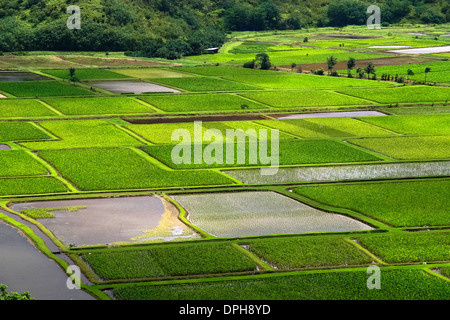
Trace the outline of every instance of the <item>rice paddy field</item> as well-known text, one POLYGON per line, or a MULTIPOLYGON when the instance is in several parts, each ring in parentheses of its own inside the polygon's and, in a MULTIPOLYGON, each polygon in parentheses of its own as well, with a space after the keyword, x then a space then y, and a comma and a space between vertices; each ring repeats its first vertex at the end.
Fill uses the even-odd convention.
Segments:
POLYGON ((81 268, 83 290, 98 300, 450 300, 450 104, 448 53, 409 54, 393 52, 391 46, 425 49, 450 45, 450 37, 438 37, 447 31, 437 26, 416 27, 394 26, 369 31, 360 27, 305 29, 293 31, 231 33, 219 53, 187 57, 174 61, 134 57, 130 59, 123 53, 67 53, 63 52, 0 56, 0 70, 6 72, 0 81, 0 219, 18 228, 47 257, 64 269, 69 262, 81 268), (346 61, 353 56, 358 68, 374 63, 376 79, 359 78, 352 69, 353 78, 347 78, 346 61), (268 53, 273 67, 269 70, 242 68, 260 52, 268 53), (369 267, 380 267, 381 289, 368 288, 369 267), (139 215, 151 212, 139 202, 151 199, 159 203, 149 221, 139 215), (328 75, 326 59, 332 55, 337 58, 337 76, 328 75), (407 81, 381 80, 381 74, 404 76, 407 81), (69 68, 74 66, 77 82, 71 82, 69 68), (417 27, 426 36, 414 37, 417 27), (109 200, 121 205, 101 205, 109 200), (313 73, 323 67, 324 75, 313 73))

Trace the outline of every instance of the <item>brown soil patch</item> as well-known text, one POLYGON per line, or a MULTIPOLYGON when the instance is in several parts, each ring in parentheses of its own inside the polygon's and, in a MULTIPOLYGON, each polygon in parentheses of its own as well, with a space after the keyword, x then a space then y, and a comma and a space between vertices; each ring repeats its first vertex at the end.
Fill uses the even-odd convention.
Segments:
POLYGON ((134 59, 105 58, 92 57, 78 56, 59 56, 60 59, 70 62, 90 67, 143 67, 160 66, 165 64, 157 62, 134 59))

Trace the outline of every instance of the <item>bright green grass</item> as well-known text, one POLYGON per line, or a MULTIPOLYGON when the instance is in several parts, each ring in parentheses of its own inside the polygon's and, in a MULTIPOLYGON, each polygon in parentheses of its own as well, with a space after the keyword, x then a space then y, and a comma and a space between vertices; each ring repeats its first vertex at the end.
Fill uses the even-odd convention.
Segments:
POLYGON ((31 156, 25 152, 21 150, 5 150, 0 152, 0 163, 2 164, 2 168, 0 172, 1 177, 11 176, 44 175, 48 173, 48 170, 44 166, 31 156))
POLYGON ((189 91, 194 91, 198 92, 203 91, 232 91, 251 90, 255 90, 260 89, 256 86, 237 82, 214 78, 204 77, 194 77, 190 78, 161 78, 153 79, 156 83, 173 87, 178 88, 189 91))
MULTIPOLYGON (((216 154, 210 148, 209 144, 206 143, 202 145, 202 164, 197 164, 194 162, 196 153, 194 146, 188 145, 184 150, 187 152, 191 151, 190 157, 187 156, 185 163, 175 164, 172 158, 172 152, 174 145, 167 145, 145 146, 142 149, 168 166, 179 169, 186 168, 205 168, 212 167, 219 168, 253 166, 264 166, 264 162, 261 161, 261 155, 268 155, 269 157, 267 165, 274 165, 278 154, 271 152, 272 145, 268 143, 268 149, 267 153, 260 153, 259 145, 251 144, 247 141, 246 143, 222 143, 217 145, 216 154), (228 160, 227 156, 233 156, 227 149, 228 144, 235 150, 233 160, 228 160), (245 153, 243 158, 241 159, 237 150, 239 146, 243 146, 245 153), (215 162, 207 164, 204 160, 210 155, 215 162), (218 152, 223 149, 222 155, 218 152), (255 162, 251 159, 255 156, 255 162), (252 157, 248 156, 251 152, 252 157), (256 152, 251 151, 256 149, 256 152)), ((328 140, 279 140, 279 150, 278 157, 280 165, 308 164, 321 163, 340 163, 355 162, 376 161, 380 159, 372 155, 348 146, 342 143, 328 140)))
POLYGON ((172 78, 191 77, 191 75, 182 73, 175 72, 170 70, 151 68, 141 68, 139 69, 113 69, 112 71, 116 73, 124 75, 130 77, 142 79, 167 78, 172 78))
POLYGON ((37 208, 20 210, 22 211, 20 212, 34 219, 46 219, 53 218, 56 216, 50 212, 57 211, 64 211, 75 212, 81 209, 86 209, 86 206, 76 206, 72 207, 67 207, 45 208, 37 208))
POLYGON ((399 103, 422 102, 445 101, 449 99, 450 95, 450 88, 444 87, 416 86, 407 86, 403 87, 391 88, 350 89, 340 90, 338 91, 352 96, 372 100, 381 103, 399 103))
POLYGON ((143 96, 139 98, 163 111, 172 112, 183 112, 206 111, 222 111, 241 110, 241 105, 247 105, 249 109, 267 109, 267 107, 259 103, 245 99, 239 96, 230 94, 190 94, 188 95, 156 96, 143 96))
POLYGON ((414 76, 408 77, 413 80, 424 81, 426 80, 427 83, 434 83, 432 82, 441 83, 449 83, 450 81, 450 71, 449 70, 445 71, 433 72, 427 73, 426 79, 425 80, 425 75, 424 73, 420 74, 415 74, 414 76))
POLYGON ((151 113, 155 112, 151 108, 147 107, 132 99, 125 97, 104 97, 100 98, 55 98, 47 99, 44 101, 62 113, 68 115, 92 115, 115 114, 130 114, 151 113))
POLYGON ((366 122, 374 124, 403 134, 412 135, 450 135, 450 114, 439 114, 437 115, 414 115, 382 117, 365 117, 360 119, 366 122))
MULTIPOLYGON (((171 138, 174 131, 178 129, 184 129, 190 132, 192 137, 194 137, 194 123, 169 123, 147 124, 131 124, 127 125, 128 129, 134 132, 148 141, 159 144, 160 143, 171 143, 171 138)), ((205 131, 205 127, 202 125, 203 132, 205 131)))
MULTIPOLYGON (((75 75, 80 81, 93 80, 102 80, 125 79, 130 77, 128 76, 110 71, 111 70, 92 68, 80 68, 82 69, 75 68, 75 75)), ((69 80, 70 76, 69 68, 65 70, 45 70, 41 72, 59 78, 69 80)))
POLYGON ((241 254, 229 244, 221 243, 203 243, 205 244, 184 245, 158 246, 143 250, 117 250, 106 252, 98 252, 81 255, 89 264, 92 269, 104 280, 146 278, 174 276, 205 274, 246 271, 256 270, 255 264, 248 258, 241 254))
MULTIPOLYGON (((416 74, 423 74, 426 67, 431 67, 432 72, 437 71, 450 71, 450 64, 446 61, 432 61, 425 63, 417 63, 402 65, 386 66, 382 66, 376 67, 376 75, 380 76, 385 73, 395 77, 396 74, 400 75, 407 76, 408 69, 412 70, 416 74)), ((343 72, 347 73, 347 70, 343 70, 343 72)))
POLYGON ((167 285, 123 287, 113 289, 114 297, 120 300, 447 300, 450 296, 450 283, 419 270, 407 270, 383 270, 381 278, 381 289, 368 290, 367 281, 369 276, 365 271, 347 272, 334 272, 261 278, 240 280, 228 280, 167 285))
POLYGON ((2 122, 0 125, 0 142, 19 141, 24 141, 41 140, 52 139, 45 132, 39 129, 32 124, 27 122, 2 122))
POLYGON ((18 97, 37 97, 60 96, 64 96, 93 95, 93 93, 80 87, 76 86, 69 85, 64 84, 54 81, 25 81, 21 82, 0 82, 0 90, 18 97))
POLYGON ((204 171, 168 171, 153 163, 131 149, 127 148, 100 148, 96 149, 87 149, 44 151, 39 152, 39 156, 50 162, 62 175, 71 181, 82 190, 109 190, 132 189, 185 186, 210 185, 232 184, 233 182, 222 174, 206 170, 204 171))
POLYGON ((360 237, 356 239, 366 248, 387 263, 425 262, 429 263, 431 262, 446 261, 450 261, 450 233, 447 231, 421 231, 419 232, 414 232, 392 233, 367 237, 360 237))
POLYGON ((62 139, 61 141, 39 142, 31 142, 23 143, 23 146, 33 150, 54 149, 84 148, 91 147, 106 147, 129 146, 138 146, 143 144, 140 141, 109 123, 101 120, 65 120, 63 121, 46 121, 40 122, 40 125, 62 139))
POLYGON ((335 106, 366 105, 371 105, 373 102, 344 95, 332 91, 318 90, 303 90, 305 91, 287 92, 262 92, 248 93, 244 94, 245 97, 267 104, 274 107, 312 107, 335 106))
POLYGON ((294 135, 305 138, 345 137, 350 137, 354 136, 365 137, 390 136, 395 135, 395 133, 372 125, 368 125, 361 121, 350 118, 317 118, 315 119, 297 119, 275 120, 258 120, 257 123, 269 126, 294 135))
POLYGON ((392 86, 392 83, 378 81, 359 79, 339 77, 323 76, 307 74, 274 72, 273 74, 261 75, 238 75, 225 77, 228 79, 260 87, 276 89, 291 89, 314 88, 331 88, 354 87, 371 87, 378 86, 383 87, 392 86))
POLYGON ((411 227, 434 226, 450 225, 450 180, 431 180, 429 181, 387 182, 334 184, 324 185, 304 186, 296 188, 295 192, 319 202, 335 207, 346 208, 362 213, 376 219, 397 227, 411 227))
POLYGON ((414 160, 437 159, 445 159, 450 158, 450 136, 400 136, 396 137, 371 138, 357 139, 349 139, 348 141, 352 143, 399 160, 414 160))
POLYGON ((62 193, 67 192, 67 189, 63 183, 55 178, 51 177, 35 177, 31 178, 14 178, 0 179, 0 196, 27 195, 32 195, 54 193, 62 193))
POLYGON ((0 118, 18 118, 37 117, 52 116, 56 116, 56 114, 42 104, 35 100, 17 99, 0 99, 0 118))
POLYGON ((373 261, 371 258, 341 238, 325 239, 307 239, 299 237, 293 238, 272 238, 251 242, 249 244, 249 249, 263 260, 277 267, 277 269, 286 269, 316 267, 343 266, 349 266, 365 264, 369 264, 373 261))
POLYGON ((240 67, 228 67, 216 66, 188 67, 182 66, 184 67, 174 67, 173 69, 175 70, 207 76, 222 76, 245 75, 269 75, 274 73, 271 71, 256 69, 252 69, 240 67))

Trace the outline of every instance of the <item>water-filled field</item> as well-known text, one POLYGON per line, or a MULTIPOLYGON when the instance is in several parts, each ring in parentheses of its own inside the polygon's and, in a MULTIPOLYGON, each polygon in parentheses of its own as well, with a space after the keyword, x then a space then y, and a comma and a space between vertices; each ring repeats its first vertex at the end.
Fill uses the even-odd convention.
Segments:
POLYGON ((187 210, 189 221, 206 232, 217 237, 235 237, 277 234, 323 232, 359 230, 371 230, 371 227, 361 222, 346 216, 321 211, 282 195, 271 192, 236 192, 232 193, 222 193, 178 195, 172 197, 187 210))

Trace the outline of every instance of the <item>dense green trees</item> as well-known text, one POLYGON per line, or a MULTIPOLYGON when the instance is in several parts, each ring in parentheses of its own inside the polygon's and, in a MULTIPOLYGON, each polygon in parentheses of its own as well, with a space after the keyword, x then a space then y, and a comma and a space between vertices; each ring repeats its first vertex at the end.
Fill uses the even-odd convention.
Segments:
POLYGON ((69 30, 66 26, 66 21, 70 15, 65 10, 74 2, 67 0, 15 0, 13 1, 0 1, 0 51, 46 50, 121 51, 133 52, 134 55, 157 56, 174 59, 184 55, 201 54, 205 48, 220 46, 225 40, 225 33, 231 31, 248 31, 294 29, 299 29, 303 26, 333 26, 340 27, 349 24, 365 24, 368 16, 366 11, 369 4, 378 4, 381 9, 381 19, 383 23, 413 22, 418 23, 437 23, 450 22, 450 5, 447 0, 377 0, 373 2, 366 0, 191 0, 135 0, 79 0, 75 2, 81 9, 81 30, 69 30))

